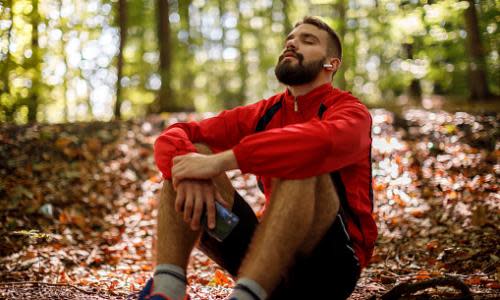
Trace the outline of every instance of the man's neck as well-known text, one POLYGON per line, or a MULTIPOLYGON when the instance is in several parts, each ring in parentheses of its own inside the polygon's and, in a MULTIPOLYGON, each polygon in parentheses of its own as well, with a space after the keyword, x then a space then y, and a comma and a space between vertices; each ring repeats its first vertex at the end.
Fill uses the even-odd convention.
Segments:
POLYGON ((287 86, 291 94, 295 97, 301 96, 306 94, 318 87, 326 83, 328 83, 328 81, 320 80, 315 80, 313 81, 305 84, 299 85, 287 86))

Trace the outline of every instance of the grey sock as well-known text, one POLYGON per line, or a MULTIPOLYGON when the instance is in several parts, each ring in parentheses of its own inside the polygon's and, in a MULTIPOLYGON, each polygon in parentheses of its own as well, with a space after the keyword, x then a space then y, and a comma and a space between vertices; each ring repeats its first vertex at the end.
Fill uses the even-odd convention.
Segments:
POLYGON ((186 275, 184 269, 178 266, 170 264, 161 264, 156 266, 154 275, 153 294, 158 293, 164 294, 173 300, 180 300, 184 299, 186 292, 186 275))
POLYGON ((267 293, 262 287, 262 286, 255 281, 249 278, 240 278, 236 283, 236 285, 228 299, 231 300, 265 300, 267 297, 267 293))

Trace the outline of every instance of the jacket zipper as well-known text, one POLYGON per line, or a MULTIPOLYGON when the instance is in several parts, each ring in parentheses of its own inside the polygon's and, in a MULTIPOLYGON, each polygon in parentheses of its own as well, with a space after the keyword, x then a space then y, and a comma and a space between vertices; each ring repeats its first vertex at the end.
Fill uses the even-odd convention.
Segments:
POLYGON ((294 111, 297 112, 298 112, 298 104, 297 97, 294 97, 294 111))

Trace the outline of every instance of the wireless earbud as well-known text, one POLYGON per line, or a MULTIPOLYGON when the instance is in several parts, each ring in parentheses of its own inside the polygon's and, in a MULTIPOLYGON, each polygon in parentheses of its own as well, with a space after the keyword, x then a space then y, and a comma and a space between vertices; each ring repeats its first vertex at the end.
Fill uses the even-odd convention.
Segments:
POLYGON ((330 68, 334 66, 330 64, 329 64, 324 64, 323 67, 326 68, 330 68))

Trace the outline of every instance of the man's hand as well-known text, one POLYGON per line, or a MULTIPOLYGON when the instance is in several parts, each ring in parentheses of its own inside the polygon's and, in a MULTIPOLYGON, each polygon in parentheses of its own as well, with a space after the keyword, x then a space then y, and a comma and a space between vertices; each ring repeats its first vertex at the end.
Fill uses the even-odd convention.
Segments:
POLYGON ((238 168, 236 159, 232 150, 228 150, 214 155, 205 155, 197 153, 191 153, 184 155, 173 157, 172 178, 174 188, 176 188, 180 181, 184 179, 210 179, 218 175, 224 171, 238 168))
POLYGON ((179 213, 183 213, 184 220, 188 225, 189 223, 192 230, 200 230, 201 219, 204 206, 206 209, 208 227, 211 229, 215 228, 216 214, 215 201, 217 201, 226 207, 229 207, 228 203, 223 199, 217 191, 213 183, 209 180, 183 180, 178 183, 177 190, 177 197, 175 203, 175 210, 179 213))

